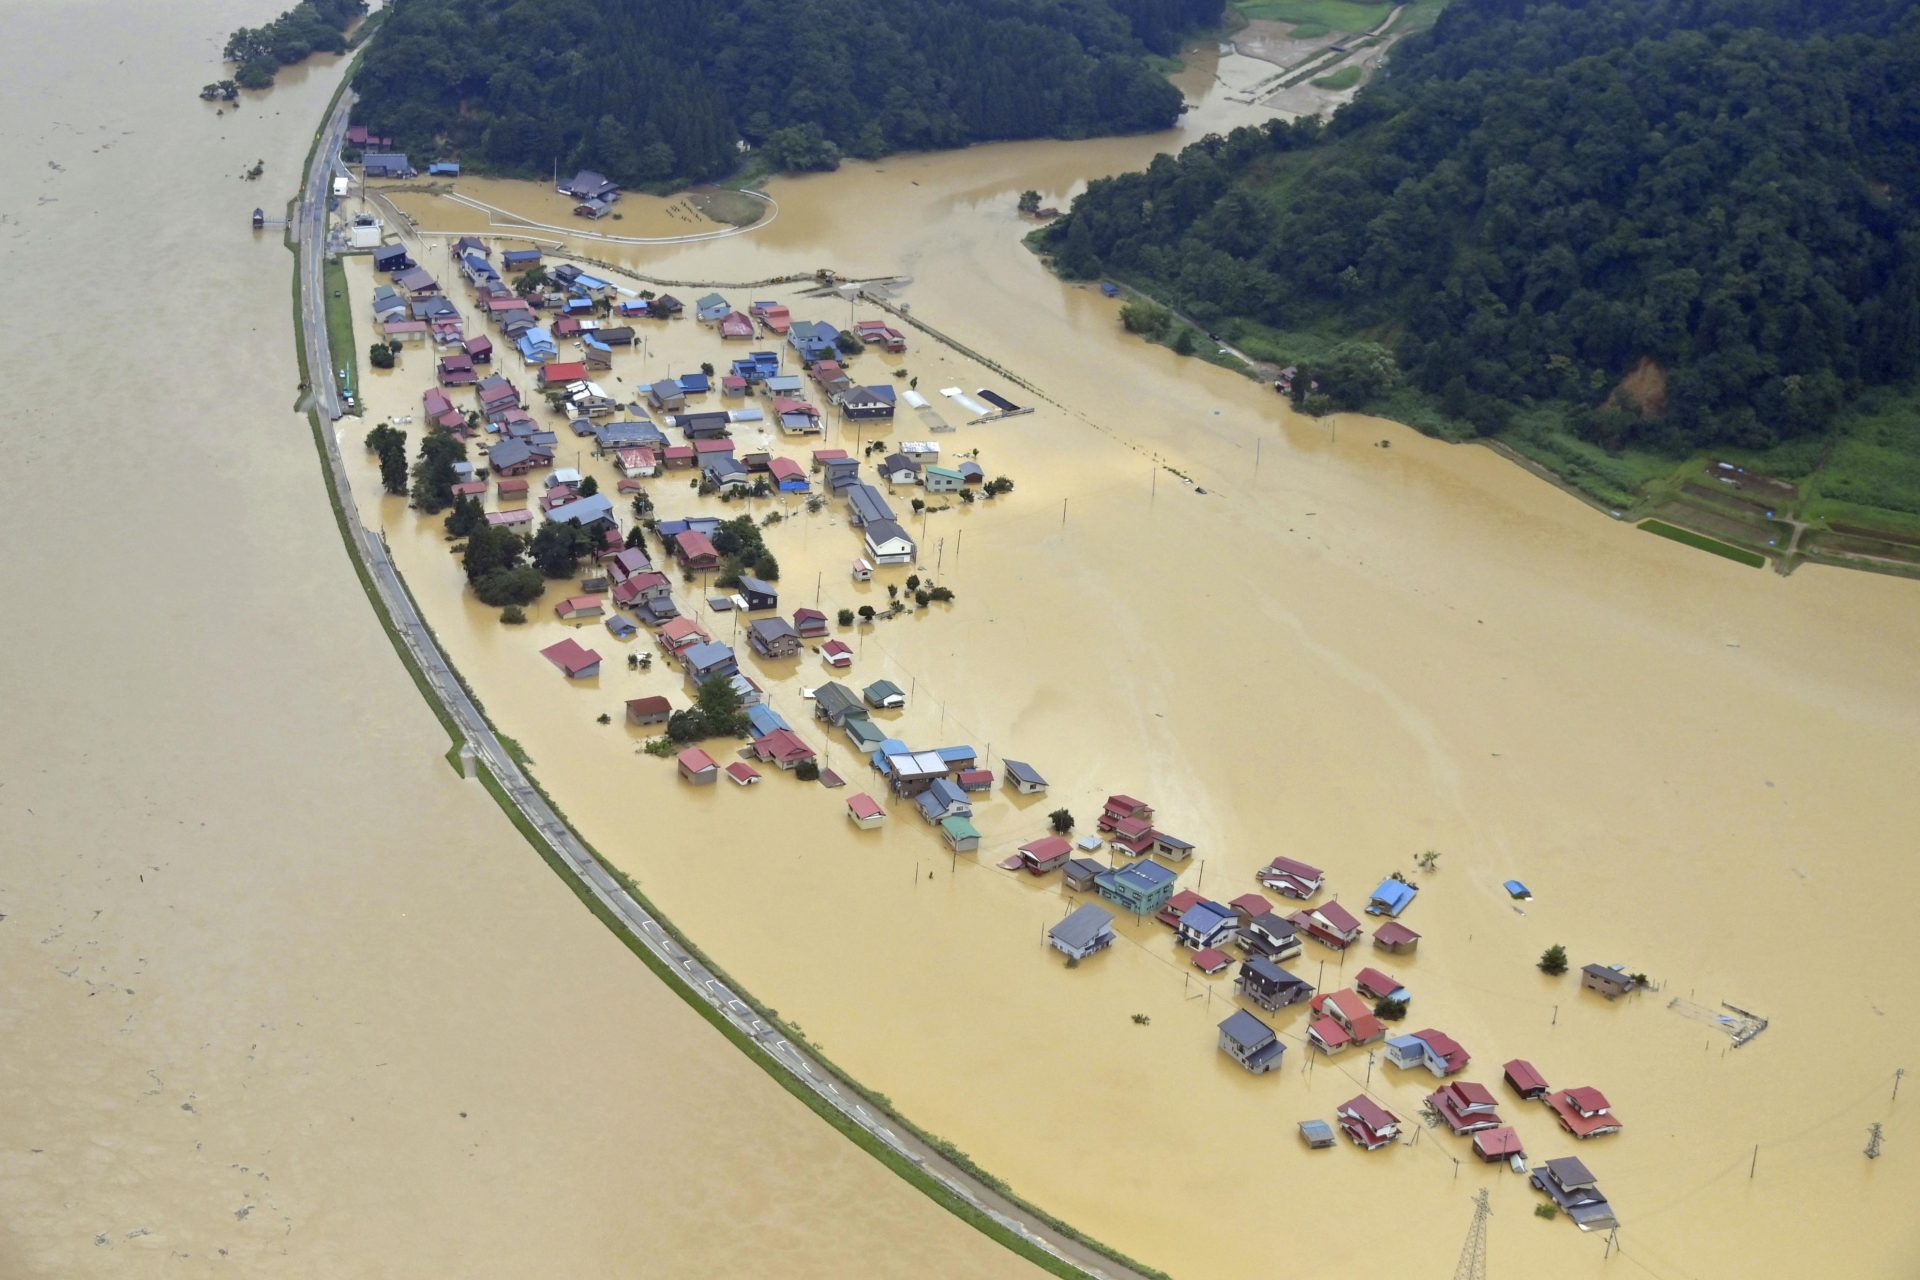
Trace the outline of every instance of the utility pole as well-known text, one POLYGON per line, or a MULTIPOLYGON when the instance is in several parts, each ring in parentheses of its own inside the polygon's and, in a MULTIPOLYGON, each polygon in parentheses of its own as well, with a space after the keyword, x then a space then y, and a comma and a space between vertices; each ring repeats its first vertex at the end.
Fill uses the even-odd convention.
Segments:
POLYGON ((1897 1100, 1898 1091, 1901 1080, 1906 1072, 1904 1067, 1896 1070, 1892 1096, 1892 1100, 1897 1100))
POLYGON ((1475 1214, 1460 1254, 1455 1273, 1455 1280, 1487 1280, 1486 1232, 1490 1209, 1488 1191, 1483 1188, 1477 1193, 1475 1214))

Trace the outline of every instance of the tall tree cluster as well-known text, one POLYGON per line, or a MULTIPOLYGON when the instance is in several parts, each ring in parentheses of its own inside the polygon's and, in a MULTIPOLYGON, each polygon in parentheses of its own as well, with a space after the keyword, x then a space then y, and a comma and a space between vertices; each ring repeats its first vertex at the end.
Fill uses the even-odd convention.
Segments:
POLYGON ((779 168, 831 168, 842 155, 875 157, 899 150, 953 147, 984 140, 1141 132, 1169 127, 1182 111, 1181 94, 1147 65, 1145 54, 1172 52, 1182 31, 1221 18, 1221 0, 650 0, 398 0, 356 77, 360 116, 409 149, 453 154, 495 171, 543 175, 587 166, 625 183, 718 177, 741 163, 740 143, 765 150, 779 168))
POLYGON ((1862 388, 1908 380, 1920 370, 1920 13, 1911 0, 1455 0, 1430 33, 1397 47, 1383 75, 1329 122, 1276 123, 1204 140, 1139 172, 1095 182, 1047 237, 1062 272, 1085 277, 1107 269, 1156 283, 1208 324, 1246 317, 1278 328, 1373 334, 1390 345, 1401 376, 1485 430, 1497 430, 1514 404, 1553 400, 1573 406, 1580 429, 1608 446, 1638 444, 1676 451, 1723 442, 1758 447, 1819 431, 1862 388), (1664 403, 1627 403, 1618 384, 1645 360, 1664 372, 1664 403))

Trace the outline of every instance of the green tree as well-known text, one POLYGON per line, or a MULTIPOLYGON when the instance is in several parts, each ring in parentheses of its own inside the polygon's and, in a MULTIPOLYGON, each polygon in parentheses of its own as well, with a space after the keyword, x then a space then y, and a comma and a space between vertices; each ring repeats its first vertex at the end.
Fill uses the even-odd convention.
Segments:
POLYGON ((599 487, 597 479, 591 475, 583 477, 577 489, 578 497, 590 497, 599 493, 599 487))
POLYGON ((837 617, 838 622, 841 627, 847 627, 852 626, 855 618, 854 609, 842 607, 838 610, 837 617))
POLYGON ((835 338, 835 346, 843 357, 851 357, 860 353, 863 347, 861 339, 853 333, 847 330, 840 330, 835 338))
POLYGON ((376 342, 369 347, 369 362, 377 369, 392 369, 396 362, 396 349, 383 342, 376 342))
POLYGON ((1021 213, 1031 215, 1037 212, 1040 207, 1041 195, 1037 190, 1029 189, 1022 192, 1018 199, 1018 208, 1021 213))
POLYGON ((500 569, 487 573, 474 584, 476 595, 482 602, 492 606, 528 604, 539 598, 544 588, 544 581, 539 571, 527 566, 515 568, 500 569))
POLYGON ((418 458, 412 470, 412 502, 415 507, 428 514, 436 513, 452 503, 452 487, 456 480, 454 464, 466 460, 465 444, 442 428, 434 428, 422 439, 418 458))
POLYGON ((1198 343, 1196 331, 1188 326, 1181 326, 1177 331, 1170 345, 1172 350, 1177 354, 1184 356, 1190 356, 1195 353, 1198 343))
POLYGON ((590 553, 593 546, 592 534, 576 520, 569 520, 564 522, 548 521, 535 534, 527 551, 534 568, 548 578, 565 578, 575 574, 582 557, 590 553))
POLYGON ((1120 314, 1121 322, 1128 332, 1154 337, 1166 334, 1173 322, 1172 313, 1166 308, 1144 298, 1133 298, 1123 304, 1120 314))
POLYGON ((1568 957, 1565 947, 1560 944, 1554 944, 1545 950, 1539 959, 1537 967, 1551 976, 1560 976, 1568 971, 1568 957))
POLYGON ((778 561, 771 553, 763 549, 756 558, 753 565, 755 576, 769 582, 778 582, 780 574, 780 567, 778 561))
POLYGON ((445 527, 448 534, 456 538, 468 537, 476 530, 487 526, 485 511, 478 500, 468 495, 456 498, 445 520, 445 527))
POLYGON ((1052 811, 1049 815, 1050 827, 1055 834, 1063 836, 1069 835, 1074 829, 1075 821, 1070 811, 1064 807, 1052 811))
POLYGON ((701 682, 695 702, 713 736, 738 736, 746 731, 747 721, 741 705, 739 693, 730 680, 724 677, 715 677, 701 682))
POLYGON ((504 527, 483 523, 469 534, 463 557, 463 569, 470 584, 474 584, 491 574, 519 566, 526 545, 520 536, 504 527))

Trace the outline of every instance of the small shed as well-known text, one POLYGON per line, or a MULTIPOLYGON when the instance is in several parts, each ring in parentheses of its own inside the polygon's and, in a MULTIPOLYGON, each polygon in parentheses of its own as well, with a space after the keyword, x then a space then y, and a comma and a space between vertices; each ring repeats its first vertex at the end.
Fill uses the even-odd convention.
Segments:
POLYGON ((888 709, 896 709, 904 707, 906 702, 905 692, 890 680, 882 679, 869 684, 863 691, 863 698, 869 707, 888 709))
POLYGON ((1333 1127, 1323 1120, 1315 1119, 1299 1122, 1297 1127, 1302 1140, 1312 1149, 1321 1149, 1330 1148, 1335 1145, 1336 1137, 1333 1127))
POLYGON ((1041 794, 1047 790, 1047 781, 1030 765, 1021 761, 1006 758, 1003 762, 1003 774, 1006 784, 1023 794, 1041 794))
POLYGON ((626 715, 629 723, 641 726, 667 722, 673 712, 669 699, 661 696, 651 696, 627 700, 626 705, 626 715))
POLYGON ((1070 891, 1083 891, 1095 887, 1095 878, 1109 868, 1089 858, 1071 858, 1064 866, 1063 884, 1070 891))
POLYGON ((885 809, 867 793, 861 792, 849 797, 846 803, 849 818, 856 827, 865 830, 877 828, 883 823, 887 815, 885 809))
POLYGON ((1208 947, 1197 952, 1191 958, 1192 965, 1205 974, 1211 975, 1222 971, 1233 965, 1232 957, 1226 952, 1217 948, 1208 947))
POLYGON ((975 852, 979 847, 981 835, 966 816, 954 815, 943 819, 940 824, 943 835, 951 848, 957 852, 975 852))
POLYGON ((1513 1059, 1503 1065, 1503 1075, 1508 1085, 1522 1098, 1528 1100, 1537 1100, 1545 1097, 1550 1089, 1543 1075, 1529 1062, 1523 1059, 1513 1059))
POLYGON ((725 771, 730 780, 741 786, 750 786, 761 781, 761 774, 751 765, 743 761, 738 761, 728 765, 725 771))
POLYGON ((1581 984, 1583 989, 1596 991, 1611 1000, 1635 990, 1637 984, 1635 978, 1625 972, 1621 967, 1594 963, 1583 966, 1581 984))
POLYGON ((689 747, 681 752, 676 758, 678 772, 683 779, 695 785, 711 785, 716 782, 719 770, 715 761, 703 748, 689 747))
POLYGON ((1416 949, 1421 935, 1409 927, 1396 921, 1388 921, 1375 930, 1373 936, 1373 944, 1376 949, 1394 954, 1413 953, 1416 949))

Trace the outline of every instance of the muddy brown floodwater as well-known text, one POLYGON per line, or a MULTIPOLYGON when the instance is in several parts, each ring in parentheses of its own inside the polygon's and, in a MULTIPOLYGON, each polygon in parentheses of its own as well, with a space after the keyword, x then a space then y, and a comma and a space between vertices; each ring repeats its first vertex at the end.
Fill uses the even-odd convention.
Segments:
POLYGON ((280 213, 340 69, 317 62, 223 116, 196 100, 229 29, 270 19, 280 3, 112 3, 3 5, 0 263, 13 283, 1 318, 14 486, 0 574, 4 733, 0 733, 0 1276, 786 1276, 1038 1274, 889 1173, 801 1106, 654 979, 539 861, 490 800, 440 759, 447 740, 383 637, 338 540, 306 419, 295 414, 289 253, 247 226, 256 203, 280 213), (260 183, 238 176, 264 158, 260 183))
MULTIPOLYGON (((686 692, 662 663, 643 675, 597 625, 579 634, 609 659, 597 680, 570 686, 536 652, 568 632, 549 608, 563 582, 514 629, 467 596, 440 525, 374 493, 356 422, 343 427, 368 520, 379 522, 449 653, 582 831, 743 982, 855 1074, 1039 1203, 1143 1260, 1188 1276, 1244 1274, 1303 1257, 1314 1275, 1368 1267, 1435 1275, 1455 1256, 1480 1187, 1491 1190, 1497 1274, 1743 1277, 1842 1257, 1847 1275, 1910 1276, 1920 1264, 1915 1135, 1893 1098, 1897 1070, 1920 1058, 1911 982, 1920 947, 1907 923, 1920 751, 1920 587, 1815 567, 1785 579, 1693 552, 1611 521, 1482 449, 1449 447, 1364 416, 1304 421, 1259 385, 1127 338, 1097 290, 1058 283, 1021 246, 1015 196, 1029 186, 1060 206, 1090 177, 1136 166, 1181 138, 990 146, 772 182, 779 218, 751 235, 697 246, 583 250, 666 280, 746 280, 829 267, 854 275, 911 277, 897 295, 920 317, 1040 387, 1038 399, 913 331, 906 356, 860 355, 857 378, 1001 390, 1038 413, 936 437, 1018 484, 1010 498, 916 518, 923 575, 936 568, 958 603, 843 634, 859 651, 849 684, 889 676, 913 695, 886 727, 918 746, 958 742, 1035 763, 1054 783, 1049 796, 1019 801, 997 789, 976 807, 983 849, 955 858, 904 804, 877 833, 851 830, 837 793, 775 774, 755 788, 686 789, 619 720, 625 698, 686 692), (1576 1153, 1590 1164, 1623 1218, 1617 1245, 1535 1217, 1524 1178, 1472 1161, 1465 1142, 1412 1123, 1418 1142, 1383 1152, 1302 1150, 1293 1129, 1366 1087, 1411 1121, 1434 1081, 1352 1054, 1307 1069, 1299 1008, 1274 1020, 1292 1047, 1281 1075, 1248 1078, 1214 1049, 1232 988, 1189 969, 1161 925, 1125 923, 1124 944, 1068 972, 1041 937, 1070 905, 1059 888, 993 866, 1065 804, 1086 827, 1108 791, 1142 795, 1198 852, 1181 885, 1232 898, 1275 853, 1319 863, 1349 904, 1396 869, 1421 883, 1406 920, 1426 936, 1417 956, 1309 951, 1295 968, 1328 989, 1378 963, 1413 990, 1409 1028, 1442 1027, 1475 1055, 1466 1077, 1496 1085, 1503 1060, 1528 1057, 1558 1086, 1598 1085, 1627 1123, 1622 1134, 1576 1145, 1539 1106, 1503 1105, 1535 1159, 1576 1153), (1550 944, 1652 975, 1660 990, 1612 1003, 1533 967, 1550 944), (1693 1012, 1725 1000, 1772 1020, 1745 1048, 1693 1012), (1884 1125, 1885 1155, 1863 1157, 1871 1124, 1884 1125)), ((789 508, 767 536, 782 565, 783 609, 881 602, 906 569, 851 583, 857 538, 840 512, 789 508)), ((811 654, 743 665, 857 790, 874 781, 841 736, 816 733, 798 690, 831 674, 811 654)), ((608 380, 626 389, 736 352, 686 319, 646 328, 647 351, 618 355, 608 380)), ((375 415, 415 413, 432 361, 418 351, 367 385, 375 415)), ((1182 137, 1243 120, 1204 56, 1182 81, 1200 99, 1182 137)), ((837 325, 875 310, 787 290, 726 291, 738 305, 768 295, 837 325)), ((661 515, 737 513, 664 478, 650 483, 661 515)), ((427 230, 485 231, 454 205, 409 204, 427 230)), ((736 622, 680 588, 681 606, 730 639, 736 622)), ((599 467, 561 425, 560 464, 599 467)), ((440 241, 426 239, 423 262, 451 280, 440 241)), ((360 314, 371 276, 351 269, 360 314)), ((924 436, 909 417, 880 434, 924 436)))

